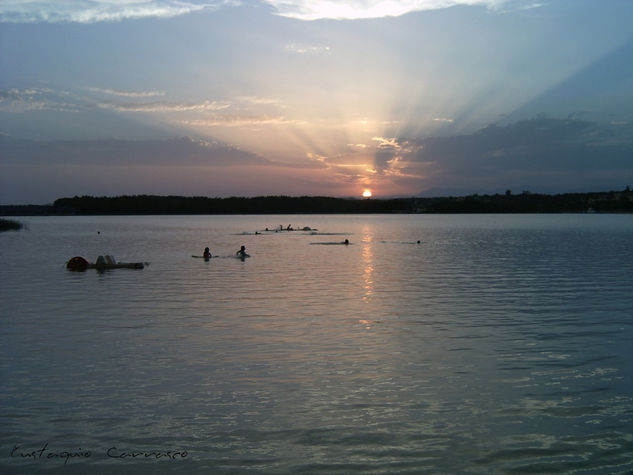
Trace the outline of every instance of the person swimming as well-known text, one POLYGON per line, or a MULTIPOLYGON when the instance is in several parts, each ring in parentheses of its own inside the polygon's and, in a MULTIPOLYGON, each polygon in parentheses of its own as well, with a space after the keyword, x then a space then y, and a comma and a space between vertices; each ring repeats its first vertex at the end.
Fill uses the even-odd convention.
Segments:
POLYGON ((343 243, 345 245, 349 245, 350 243, 348 239, 345 239, 343 243))
POLYGON ((209 247, 205 247, 203 254, 203 258, 208 259, 212 257, 211 253, 210 252, 209 247))
POLYGON ((240 249, 236 253, 237 256, 243 258, 248 257, 250 256, 246 253, 246 249, 244 245, 242 245, 240 249))

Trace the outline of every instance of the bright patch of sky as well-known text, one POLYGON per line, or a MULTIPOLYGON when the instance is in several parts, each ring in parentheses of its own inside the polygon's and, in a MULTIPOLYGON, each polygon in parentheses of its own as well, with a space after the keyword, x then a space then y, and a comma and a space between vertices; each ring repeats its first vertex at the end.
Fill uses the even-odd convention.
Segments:
POLYGON ((140 193, 197 195, 316 194, 357 197, 368 186, 376 196, 502 192, 509 188, 551 192, 621 189, 633 182, 633 37, 629 19, 633 17, 633 1, 555 0, 540 1, 488 0, 321 1, 317 0, 92 0, 30 1, 4 0, 0 5, 0 203, 42 203, 66 195, 140 193))
MULTIPOLYGON (((454 6, 483 6, 493 9, 499 9, 503 6, 509 4, 511 0, 386 0, 365 0, 347 1, 325 0, 265 0, 265 2, 273 6, 278 15, 308 21, 326 19, 344 20, 367 19, 386 17, 395 17, 414 12, 442 9, 454 6)), ((534 3, 528 3, 532 6, 539 5, 534 3)))

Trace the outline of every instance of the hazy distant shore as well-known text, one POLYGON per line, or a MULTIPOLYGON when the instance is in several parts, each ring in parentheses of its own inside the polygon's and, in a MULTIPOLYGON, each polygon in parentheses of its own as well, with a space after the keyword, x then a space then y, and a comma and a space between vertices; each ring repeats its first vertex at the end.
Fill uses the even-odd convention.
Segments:
POLYGON ((110 197, 97 197, 87 196, 57 199, 52 205, 0 205, 0 216, 46 215, 114 215, 211 214, 350 214, 377 213, 593 213, 633 213, 633 193, 628 186, 622 191, 583 193, 571 193, 551 195, 526 192, 514 194, 509 191, 504 194, 425 198, 417 197, 385 199, 351 199, 314 196, 291 197, 287 196, 238 197, 222 198, 144 195, 133 195, 110 197))

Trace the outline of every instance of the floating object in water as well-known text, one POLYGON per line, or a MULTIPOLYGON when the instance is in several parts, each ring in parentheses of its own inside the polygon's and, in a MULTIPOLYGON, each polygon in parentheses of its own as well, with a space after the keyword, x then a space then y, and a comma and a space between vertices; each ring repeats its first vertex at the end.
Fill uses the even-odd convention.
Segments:
POLYGON ((88 267, 90 264, 88 260, 81 256, 76 256, 69 260, 66 264, 66 268, 70 270, 77 270, 79 271, 88 269, 88 267))
POLYGON ((76 256, 70 259, 66 264, 66 269, 73 271, 83 271, 89 269, 105 270, 121 268, 139 269, 143 269, 145 265, 143 262, 126 263, 122 262, 116 262, 112 256, 108 255, 104 256, 99 256, 94 264, 90 262, 82 256, 76 256))

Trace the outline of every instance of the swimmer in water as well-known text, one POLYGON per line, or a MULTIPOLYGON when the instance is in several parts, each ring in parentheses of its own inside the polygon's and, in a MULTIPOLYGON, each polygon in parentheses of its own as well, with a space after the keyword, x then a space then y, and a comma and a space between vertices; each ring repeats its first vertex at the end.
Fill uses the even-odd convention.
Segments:
POLYGON ((210 252, 209 247, 205 247, 203 254, 203 258, 208 259, 212 257, 211 253, 210 252))
POLYGON ((236 253, 237 256, 238 254, 238 257, 242 257, 243 258, 248 257, 248 254, 246 253, 246 249, 244 245, 242 245, 240 249, 236 253))

